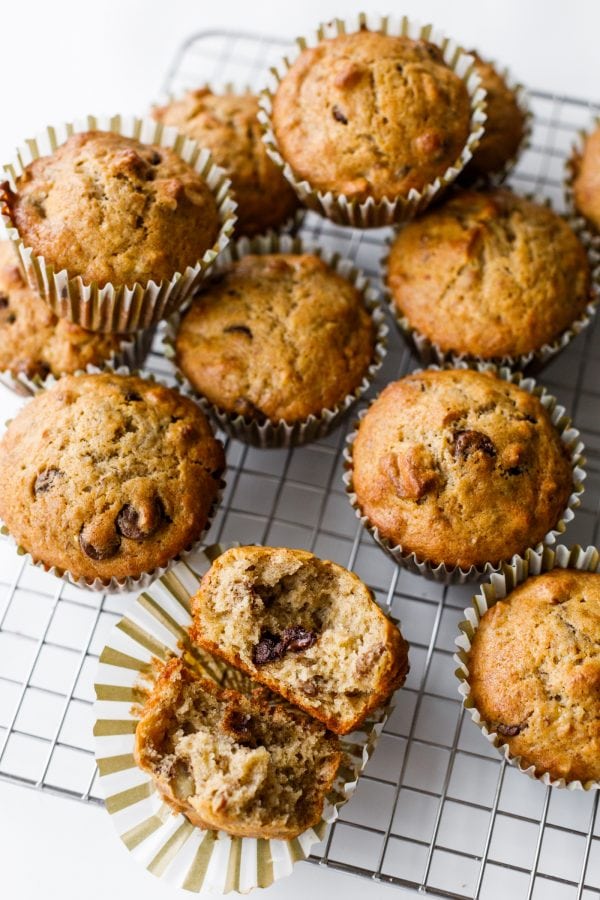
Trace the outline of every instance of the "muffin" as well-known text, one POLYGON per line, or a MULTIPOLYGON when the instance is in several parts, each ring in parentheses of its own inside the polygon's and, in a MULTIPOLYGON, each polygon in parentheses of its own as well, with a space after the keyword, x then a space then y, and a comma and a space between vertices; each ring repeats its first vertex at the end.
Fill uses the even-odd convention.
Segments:
POLYGON ((585 137, 582 148, 576 151, 571 161, 572 173, 572 189, 574 205, 578 212, 586 218, 595 229, 600 231, 600 123, 596 123, 596 129, 585 137))
POLYGON ((293 216, 298 206, 296 195, 280 171, 268 156, 262 140, 262 131, 257 119, 258 99, 251 93, 236 94, 231 91, 218 95, 208 88, 189 90, 182 98, 153 109, 153 118, 166 125, 174 126, 182 133, 198 142, 200 146, 209 148, 215 160, 229 174, 238 204, 236 230, 238 234, 251 235, 278 228, 293 216))
POLYGON ((126 336, 101 334, 87 331, 65 319, 57 318, 46 303, 41 299, 25 284, 18 266, 18 259, 10 242, 1 242, 0 247, 0 371, 9 372, 15 377, 23 374, 28 378, 45 378, 49 373, 57 376, 63 373, 72 373, 89 365, 100 365, 118 353, 126 336))
POLYGON ((184 813, 192 824, 204 829, 219 829, 233 835, 267 839, 291 840, 320 821, 326 795, 331 787, 342 758, 338 740, 321 725, 293 708, 274 705, 256 695, 247 697, 198 676, 178 659, 173 659, 163 668, 136 729, 135 758, 139 766, 150 773, 160 794, 175 811, 184 813))
POLYGON ((531 353, 554 341, 581 316, 592 298, 590 269, 585 248, 568 224, 548 207, 533 202, 500 187, 487 192, 461 191, 400 230, 391 245, 387 266, 387 284, 396 317, 405 317, 408 328, 423 336, 443 352, 485 359, 514 358, 531 353))
POLYGON ((0 515, 13 538, 39 563, 91 583, 136 578, 165 565, 201 537, 219 493, 225 455, 198 406, 174 390, 136 376, 107 373, 64 377, 31 400, 10 423, 0 445, 0 465, 4 474, 0 486, 0 515))
POLYGON ((338 406, 360 386, 375 356, 375 324, 361 293, 351 282, 326 265, 322 259, 309 253, 268 253, 247 255, 234 262, 196 297, 182 318, 174 339, 176 364, 195 389, 213 405, 230 416, 243 416, 248 421, 296 424, 338 406))
POLYGON ((23 243, 57 272, 66 269, 71 277, 80 276, 85 283, 125 285, 163 281, 194 266, 215 243, 219 232, 219 212, 215 198, 205 179, 171 148, 147 144, 113 132, 88 131, 73 134, 50 155, 34 159, 16 180, 14 191, 6 184, 4 190, 7 209, 23 243))
POLYGON ((343 195, 351 201, 380 200, 407 196, 411 190, 421 191, 457 162, 470 135, 471 102, 465 82, 445 63, 441 49, 429 42, 367 29, 322 40, 317 46, 305 48, 284 75, 273 98, 271 122, 279 152, 298 180, 306 180, 313 190, 343 195))
POLYGON ((538 397, 492 373, 463 369, 441 370, 433 369, 414 373, 386 387, 361 420, 352 448, 349 488, 355 495, 355 506, 396 558, 410 554, 434 567, 442 565, 464 569, 494 564, 543 541, 547 533, 557 525, 575 487, 569 451, 538 397))
POLYGON ((461 174, 460 180, 466 182, 495 175, 503 174, 509 164, 515 161, 527 131, 527 114, 520 101, 518 90, 508 84, 506 77, 497 70, 492 63, 484 60, 473 50, 469 53, 475 58, 475 69, 481 80, 481 86, 486 92, 486 118, 484 134, 472 157, 461 174))
POLYGON ((600 628, 600 574, 569 569, 555 569, 542 575, 530 578, 485 612, 474 635, 466 661, 469 672, 470 699, 490 731, 494 731, 524 767, 533 766, 538 776, 548 773, 552 779, 587 782, 600 780, 600 649, 598 643, 600 628))
POLYGON ((407 645, 396 626, 382 613, 369 590, 354 573, 302 550, 253 546, 231 548, 215 560, 192 600, 193 625, 190 632, 193 641, 211 654, 217 655, 315 717, 335 733, 346 734, 361 726, 370 711, 382 705, 404 681, 408 670, 407 645))

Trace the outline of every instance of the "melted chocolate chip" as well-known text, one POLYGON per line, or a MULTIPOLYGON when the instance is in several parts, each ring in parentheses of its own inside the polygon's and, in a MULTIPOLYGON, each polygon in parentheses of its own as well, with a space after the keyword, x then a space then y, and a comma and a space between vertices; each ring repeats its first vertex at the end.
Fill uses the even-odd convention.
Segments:
POLYGON ((517 735, 521 732, 522 726, 520 725, 505 725, 500 722, 497 726, 497 732, 504 736, 508 737, 512 737, 517 735))
POLYGON ((254 337, 250 328, 244 325, 231 325, 224 328, 224 333, 237 333, 242 334, 246 336, 251 339, 254 337))
POLYGON ((94 560, 102 560, 110 558, 116 554, 120 546, 120 537, 115 532, 114 540, 100 547, 94 545, 84 537, 83 528, 79 536, 79 541, 81 549, 88 557, 94 560))
POLYGON ((62 477, 64 473, 56 467, 51 467, 39 473, 34 484, 34 494, 37 495, 48 492, 53 487, 57 478, 62 477))
POLYGON ((348 125, 348 120, 344 114, 336 104, 332 108, 332 115, 335 120, 345 125, 348 125))
POLYGON ((493 458, 496 454, 496 448, 492 441, 484 434, 475 430, 457 431, 454 435, 454 456, 466 459, 472 454, 479 451, 493 458))
POLYGON ((297 625, 285 628, 282 637, 282 641, 286 644, 285 649, 295 652, 301 652, 312 646, 316 641, 316 636, 313 632, 297 625))
POLYGON ((165 520, 165 514, 164 507, 160 499, 156 498, 153 503, 154 509, 151 511, 155 514, 147 516, 148 522, 143 526, 140 513, 132 504, 125 504, 118 513, 116 521, 116 528, 118 533, 124 537, 135 540, 143 540, 152 536, 158 529, 165 520))
POLYGON ((9 305, 9 297, 6 293, 0 292, 0 309, 4 309, 8 307, 9 305))
POLYGON ((309 648, 315 643, 317 638, 315 633, 299 625, 286 627, 280 637, 266 629, 262 630, 260 640, 253 649, 252 658, 255 665, 260 666, 272 661, 282 658, 287 651, 301 652, 309 648))

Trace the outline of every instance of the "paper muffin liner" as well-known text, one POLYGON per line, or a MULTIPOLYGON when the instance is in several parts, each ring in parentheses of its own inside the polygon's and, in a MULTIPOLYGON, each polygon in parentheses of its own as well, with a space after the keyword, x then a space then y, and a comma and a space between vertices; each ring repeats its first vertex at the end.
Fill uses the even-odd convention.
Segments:
POLYGON ((52 153, 73 134, 95 130, 108 131, 174 150, 204 178, 217 202, 220 226, 217 240, 193 266, 188 266, 183 273, 174 273, 170 279, 127 285, 109 283, 102 287, 96 282, 86 283, 75 272, 64 269, 58 271, 26 245, 11 215, 0 184, 0 238, 12 241, 19 255, 20 262, 29 284, 49 305, 56 315, 65 317, 91 331, 126 333, 149 328, 178 308, 189 297, 228 242, 234 226, 236 204, 229 189, 230 183, 224 170, 214 163, 208 150, 201 149, 196 142, 179 134, 175 128, 169 128, 151 120, 127 116, 99 117, 88 115, 84 120, 47 126, 45 131, 18 148, 16 155, 4 168, 4 175, 12 189, 16 191, 16 181, 32 161, 52 153))
POLYGON ((264 140, 270 157, 279 166, 305 206, 325 216, 338 224, 360 228, 379 227, 410 219, 425 209, 447 185, 454 181, 470 159, 484 132, 486 93, 473 66, 473 57, 429 25, 423 26, 405 17, 360 14, 347 20, 337 19, 320 25, 314 35, 297 39, 297 49, 271 70, 271 83, 261 94, 259 120, 264 128, 264 140), (364 29, 430 41, 440 46, 445 63, 465 82, 471 102, 470 133, 458 159, 433 181, 424 186, 420 191, 412 188, 406 196, 392 197, 376 201, 372 197, 362 202, 349 198, 342 193, 318 191, 308 180, 300 178, 281 154, 271 120, 273 101, 278 86, 302 51, 315 46, 325 39, 356 32, 364 29))
POLYGON ((571 156, 566 160, 564 189, 565 201, 569 215, 585 237, 597 261, 600 261, 600 230, 578 210, 575 202, 574 191, 574 181, 577 175, 578 165, 586 141, 593 131, 600 127, 600 117, 595 117, 590 124, 590 128, 578 131, 576 140, 573 146, 571 156))
POLYGON ((533 120, 533 114, 530 108, 528 94, 524 85, 514 79, 508 67, 498 66, 495 60, 486 60, 504 81, 509 91, 514 93, 516 104, 524 117, 523 132, 520 142, 514 153, 507 159, 499 170, 482 175, 471 176, 467 167, 461 174, 458 180, 461 186, 476 188, 485 186, 490 187, 501 185, 511 173, 521 156, 531 143, 533 120))
POLYGON ((151 776, 136 766, 134 758, 135 731, 144 699, 160 663, 174 656, 183 656, 187 664, 223 686, 246 692, 257 685, 242 673, 191 644, 187 630, 192 621, 189 600, 199 587, 200 580, 217 556, 234 544, 223 544, 196 551, 137 598, 128 615, 115 626, 101 655, 95 686, 96 695, 94 735, 100 787, 120 838, 138 862, 167 884, 196 893, 245 893, 257 887, 266 887, 290 873, 296 861, 308 858, 313 845, 323 840, 327 826, 338 817, 340 807, 350 799, 393 705, 374 711, 359 729, 339 739, 345 756, 327 798, 320 822, 291 841, 232 837, 222 831, 204 830, 192 825, 182 813, 174 814, 156 791, 151 776))
MULTIPOLYGON (((298 446, 323 437, 336 427, 351 406, 368 390, 381 366, 387 351, 387 339, 388 330, 383 312, 378 301, 378 294, 361 271, 349 260, 327 250, 306 245, 298 238, 271 232, 265 235, 249 238, 244 237, 232 242, 217 262, 214 271, 220 273, 226 271, 232 262, 251 254, 287 253, 298 254, 305 252, 314 253, 337 273, 348 280, 362 295, 376 330, 375 345, 373 359, 359 385, 334 408, 324 409, 317 415, 310 414, 305 420, 293 423, 266 421, 261 423, 237 414, 232 414, 212 403, 196 390, 180 369, 176 368, 176 378, 184 391, 197 399, 204 412, 212 418, 222 430, 230 436, 257 447, 265 448, 298 446)), ((175 363, 175 349, 174 344, 181 317, 177 313, 167 324, 164 339, 165 355, 175 363)))
POLYGON ((523 557, 515 557, 512 562, 503 564, 499 572, 492 575, 489 581, 481 585, 479 592, 473 597, 471 606, 464 610, 465 620, 459 624, 460 633, 455 640, 458 649, 454 657, 458 667, 455 672, 459 682, 458 690, 464 706, 474 723, 478 726, 486 740, 495 747, 508 764, 517 768, 529 777, 546 785, 569 790, 587 790, 600 788, 600 782, 592 780, 583 783, 579 780, 567 781, 563 778, 553 779, 548 772, 537 775, 533 765, 525 766, 521 757, 512 754, 507 743, 480 715, 471 696, 469 681, 469 656, 474 636, 485 613, 497 603, 502 601, 518 586, 524 583, 529 577, 538 575, 557 569, 573 569, 584 572, 600 572, 600 553, 594 546, 587 547, 558 545, 553 549, 547 547, 537 550, 529 549, 523 557))
MULTIPOLYGON (((49 565, 38 559, 15 539, 4 522, 0 519, 0 533, 8 537, 16 549, 18 555, 24 557, 25 562, 38 568, 66 582, 84 589, 106 593, 114 593, 129 592, 146 588, 158 578, 164 575, 180 561, 199 549, 212 524, 216 512, 221 502, 226 483, 222 475, 218 485, 218 490, 209 512, 205 525, 197 539, 185 546, 164 565, 145 572, 136 577, 130 576, 120 579, 114 577, 105 580, 99 577, 89 581, 82 577, 76 577, 70 571, 49 565)), ((164 380, 147 371, 135 371, 123 365, 117 368, 89 366, 75 375, 94 374, 110 371, 118 375, 137 375, 145 380, 155 382, 171 388, 164 380)), ((41 384, 32 384, 34 394, 36 395, 50 388, 60 379, 50 374, 41 384)))
MULTIPOLYGON (((102 369, 104 365, 109 369, 117 369, 124 366, 132 370, 140 369, 150 349, 155 332, 154 327, 143 331, 139 331, 123 337, 118 350, 114 353, 103 363, 98 366, 90 364, 84 370, 90 372, 102 369)), ((9 370, 0 371, 0 383, 21 396, 31 397, 43 386, 46 376, 37 375, 30 377, 23 373, 14 374, 9 370)))
MULTIPOLYGON (((218 95, 228 93, 250 93, 257 96, 257 90, 247 83, 240 87, 231 81, 223 82, 213 82, 205 81, 200 84, 188 85, 176 92, 163 90, 151 105, 149 117, 153 108, 167 105, 181 98, 190 90, 207 89, 218 95)), ((251 236, 251 238, 266 234, 275 233, 279 234, 284 233, 296 235, 303 222, 307 210, 299 205, 294 213, 277 226, 272 226, 259 233, 251 236)), ((234 226, 233 237, 238 240, 238 231, 234 226)), ((239 235, 241 237, 247 235, 239 235)))
MULTIPOLYGON (((464 362, 453 367, 449 366, 441 367, 433 365, 427 368, 436 369, 444 368, 473 369, 481 372, 492 371, 504 380, 538 397, 558 432, 571 460, 573 483, 573 490, 558 522, 533 549, 540 550, 544 545, 553 545, 575 516, 574 510, 580 505, 586 476, 584 468, 585 460, 583 456, 584 446, 578 430, 573 427, 564 407, 558 404, 557 399, 533 379, 506 367, 499 368, 489 364, 478 363, 470 366, 464 362)), ((347 436, 344 451, 345 471, 343 477, 347 496, 355 514, 367 532, 400 566, 429 579, 446 584, 461 584, 480 579, 501 569, 504 561, 473 565, 466 569, 459 566, 447 566, 443 563, 436 565, 412 552, 405 552, 401 545, 395 545, 381 534, 379 530, 362 512, 352 483, 353 447, 361 421, 368 411, 368 407, 362 410, 352 432, 347 436)), ((514 562, 518 558, 516 554, 510 559, 514 562)), ((375 397, 368 406, 375 402, 375 397)))
MULTIPOLYGON (((514 356, 508 355, 492 358, 486 358, 465 352, 461 353, 443 349, 435 342, 431 340, 410 323, 409 318, 398 309, 387 281, 388 264, 391 247, 395 239, 397 231, 386 239, 384 255, 381 260, 383 292, 386 304, 401 336, 411 351, 426 365, 449 365, 458 366, 464 363, 471 365, 480 363, 501 368, 506 367, 511 369, 526 370, 528 374, 537 374, 575 338, 591 324, 596 313, 600 296, 600 245, 595 250, 589 232, 582 226, 582 222, 569 215, 564 217, 585 248, 590 268, 590 298, 582 313, 552 341, 545 343, 538 348, 527 353, 514 356)), ((550 201, 544 201, 550 206, 550 201)))

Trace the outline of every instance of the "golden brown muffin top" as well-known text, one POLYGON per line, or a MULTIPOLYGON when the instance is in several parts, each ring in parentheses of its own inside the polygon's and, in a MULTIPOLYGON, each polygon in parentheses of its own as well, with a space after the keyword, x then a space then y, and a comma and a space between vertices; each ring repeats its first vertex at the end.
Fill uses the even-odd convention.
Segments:
POLYGON ((294 422, 335 407, 360 385, 374 356, 374 325, 360 292, 348 281, 313 254, 246 255, 198 295, 181 321, 175 341, 177 364, 195 388, 212 403, 232 414, 241 414, 251 419, 294 422))
POLYGON ((7 192, 7 205, 24 243, 57 271, 67 269, 70 275, 80 275, 85 282, 124 284, 164 280, 196 264, 217 239, 219 228, 217 204, 207 183, 193 168, 171 149, 142 143, 114 133, 91 131, 73 135, 51 155, 39 158, 28 165, 16 184, 16 193, 7 192))
POLYGON ((273 103, 272 123, 281 154, 299 177, 308 180, 315 189, 340 193, 359 201, 372 197, 377 200, 407 195, 411 188, 419 190, 439 176, 457 160, 468 139, 470 128, 470 99, 465 84, 445 63, 440 49, 430 42, 368 31, 361 31, 321 41, 317 46, 303 51, 279 84, 273 103))
POLYGON ((549 208, 518 196, 505 188, 486 192, 464 191, 455 194, 444 204, 426 213, 400 230, 391 248, 388 265, 387 282, 396 307, 412 326, 444 350, 482 357, 487 359, 525 354, 553 341, 581 315, 590 299, 590 271, 585 248, 567 223, 549 208))
POLYGON ((201 535, 218 492, 220 475, 224 467, 223 449, 197 405, 174 390, 132 375, 96 374, 64 377, 24 406, 10 423, 0 445, 0 466, 4 474, 0 486, 0 514, 12 536, 37 560, 88 580, 134 577, 162 566, 201 535))
POLYGON ((556 569, 545 574, 530 578, 484 614, 473 640, 468 662, 471 693, 475 706, 492 731, 497 731, 513 755, 522 756, 525 766, 533 765, 538 775, 548 772, 552 778, 587 781, 600 779, 600 574, 556 569))
POLYGON ((574 200, 576 208, 596 229, 600 230, 600 125, 586 137, 582 152, 576 152, 572 161, 574 174, 573 189, 574 200))
POLYGON ((475 57, 475 69, 481 80, 481 86, 486 92, 486 111, 487 117, 483 136, 470 161, 459 178, 464 181, 501 172, 506 164, 516 156, 525 133, 526 114, 519 104, 516 91, 509 87, 504 76, 499 73, 492 63, 484 60, 474 51, 468 51, 475 57))
POLYGON ((360 424, 354 444, 352 480, 360 509, 387 540, 422 560, 465 568, 506 559, 538 543, 556 525, 574 487, 570 458, 540 399, 490 373, 467 370, 427 370, 410 375, 385 387, 360 424))
POLYGON ((153 117, 164 124, 177 127, 179 131, 195 140, 203 147, 209 148, 216 162, 228 171, 238 205, 237 212, 238 218, 235 229, 237 234, 253 235, 279 226, 292 216, 299 204, 295 193, 276 165, 269 158, 262 140, 262 129, 257 119, 258 98, 250 92, 239 94, 231 92, 216 94, 206 87, 189 91, 181 98, 153 110, 153 117))
POLYGON ((1 242, 0 247, 0 370, 9 371, 15 376, 23 373, 29 378, 72 373, 89 365, 97 365, 105 361, 118 351, 125 336, 101 334, 87 331, 65 319, 56 317, 48 305, 29 288, 24 281, 18 265, 18 259, 10 242, 1 242))

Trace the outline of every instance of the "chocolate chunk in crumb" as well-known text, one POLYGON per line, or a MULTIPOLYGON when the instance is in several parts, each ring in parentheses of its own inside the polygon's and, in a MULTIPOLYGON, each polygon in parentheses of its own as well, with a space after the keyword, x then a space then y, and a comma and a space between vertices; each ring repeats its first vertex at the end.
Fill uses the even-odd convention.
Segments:
POLYGON ((8 307, 9 305, 9 297, 6 293, 0 292, 0 309, 4 309, 8 307))
POLYGON ((345 125, 349 124, 347 118, 337 105, 332 106, 332 114, 334 119, 339 122, 345 125))
POLYGON ((520 733, 522 729, 522 725, 506 725, 499 723, 496 730, 500 734, 507 737, 511 737, 516 736, 520 733))
POLYGON ((256 745, 255 739, 250 726, 252 721, 252 717, 234 708, 228 708, 224 713, 221 723, 221 727, 239 743, 256 745))
POLYGON ((455 432, 454 437, 454 456, 457 457, 467 458, 474 453, 479 451, 490 457, 496 457, 496 449, 491 439, 484 434, 475 430, 463 430, 455 432))
POLYGON ((282 636, 282 641, 285 645, 285 650, 290 650, 294 652, 301 652, 312 646, 316 641, 316 637, 315 633, 300 626, 296 625, 284 629, 282 636))
POLYGON ((34 494, 37 495, 48 492, 53 487, 57 478, 62 477, 64 473, 56 467, 51 467, 39 473, 34 484, 34 494))
POLYGON ((279 659, 285 651, 279 639, 279 637, 266 629, 262 629, 260 641, 253 647, 252 658, 253 662, 256 666, 260 666, 272 661, 279 659))

